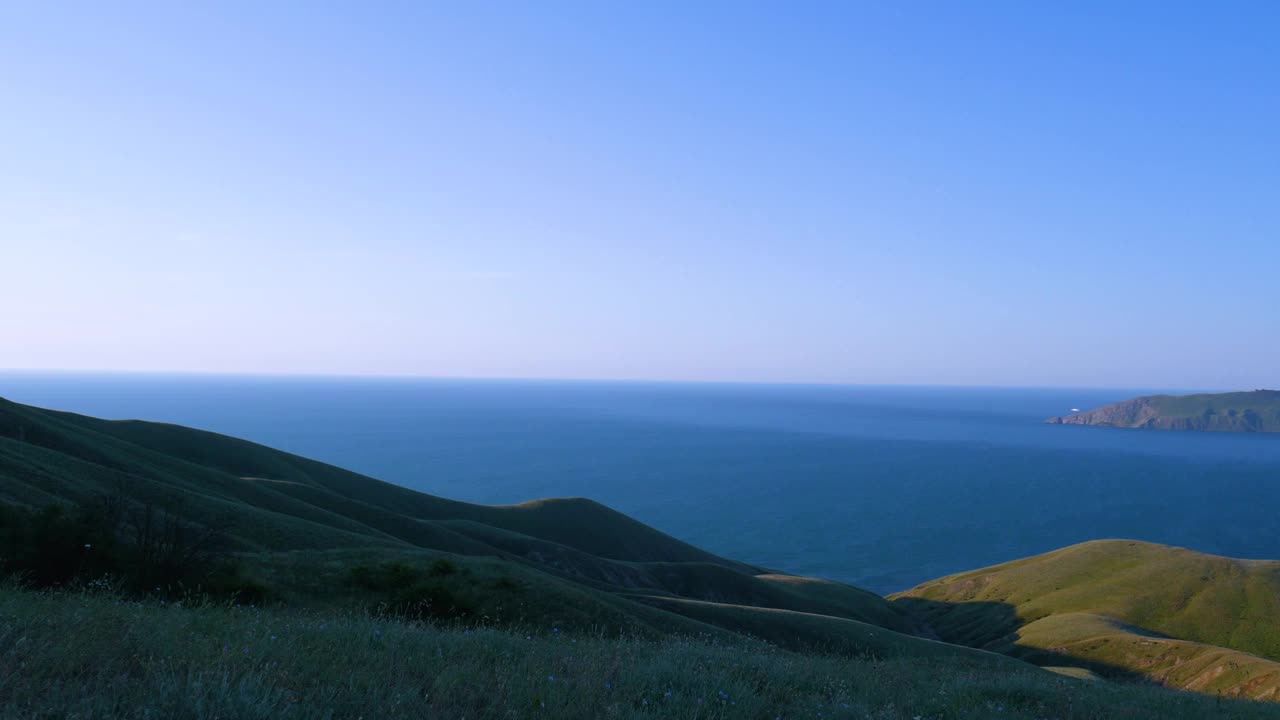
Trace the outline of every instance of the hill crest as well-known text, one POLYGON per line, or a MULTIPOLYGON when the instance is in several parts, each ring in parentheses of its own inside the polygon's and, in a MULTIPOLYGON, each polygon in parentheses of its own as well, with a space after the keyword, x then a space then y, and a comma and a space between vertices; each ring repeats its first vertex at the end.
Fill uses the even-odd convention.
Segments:
POLYGON ((1232 559, 1171 546, 1127 540, 1095 540, 1035 556, 933 580, 891 597, 894 604, 934 631, 942 640, 1011 655, 1041 665, 1073 666, 1113 677, 1140 677, 1181 689, 1280 700, 1280 561, 1232 559))

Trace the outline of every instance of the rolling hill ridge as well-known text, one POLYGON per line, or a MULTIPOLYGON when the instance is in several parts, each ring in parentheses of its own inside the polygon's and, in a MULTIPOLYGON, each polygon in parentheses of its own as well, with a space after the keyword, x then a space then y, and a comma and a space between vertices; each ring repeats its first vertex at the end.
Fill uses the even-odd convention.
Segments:
MULTIPOLYGON (((100 548, 55 533, 76 527, 59 508, 82 508, 93 518, 114 507, 113 531, 124 545, 162 526, 176 538, 216 537, 218 556, 235 562, 234 593, 250 586, 263 606, 325 612, 358 608, 375 618, 459 622, 493 629, 516 628, 652 641, 697 637, 716 643, 763 642, 804 657, 832 656, 928 669, 962 685, 996 677, 1041 688, 1082 677, 1153 682, 1184 690, 1261 700, 1280 700, 1280 562, 1235 560, 1131 541, 1099 541, 938 580, 887 598, 850 586, 742 563, 701 550, 591 500, 579 498, 544 499, 508 506, 483 506, 434 497, 240 439, 162 423, 105 420, 0 400, 0 571, 22 556, 23 532, 52 528, 71 568, 90 569, 100 548)), ((182 599, 191 588, 218 587, 212 574, 184 578, 185 585, 145 585, 144 592, 182 599)), ((0 602, 27 609, 22 593, 0 586, 0 602)))
POLYGON ((932 581, 891 597, 895 605, 919 619, 945 641, 991 650, 1040 664, 1074 666, 1117 677, 1139 677, 1177 688, 1272 700, 1280 699, 1280 562, 1230 559, 1173 547, 1123 540, 1104 540, 1084 543, 1042 555, 932 581))
MULTIPOLYGON (((517 586, 539 588, 508 600, 523 606, 521 620, 568 624, 567 616, 621 630, 705 632, 730 624, 737 632, 739 608, 750 607, 835 618, 881 634, 869 647, 937 653, 937 644, 910 636, 906 618, 878 595, 838 583, 801 578, 720 557, 684 543, 591 500, 580 498, 544 499, 508 506, 483 506, 438 498, 235 438, 173 425, 135 421, 110 421, 0 401, 0 502, 37 509, 50 503, 87 506, 124 488, 131 504, 171 508, 192 528, 224 527, 226 548, 269 585, 294 576, 280 592, 297 597, 326 591, 311 585, 328 573, 336 584, 347 566, 395 561, 421 568, 442 557, 482 576, 509 575, 517 586), (700 601, 726 615, 723 623, 704 607, 694 620, 663 600, 700 601)), ((484 588, 475 604, 496 613, 493 589, 484 588)), ((851 653, 859 645, 845 637, 851 653)), ((948 653, 969 651, 944 645, 948 653)))

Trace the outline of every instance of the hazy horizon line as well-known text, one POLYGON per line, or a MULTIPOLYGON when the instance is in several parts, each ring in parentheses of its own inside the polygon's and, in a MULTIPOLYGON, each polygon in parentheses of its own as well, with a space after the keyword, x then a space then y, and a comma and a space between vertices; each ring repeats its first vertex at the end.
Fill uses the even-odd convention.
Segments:
POLYGON ((297 380, 442 381, 475 382, 670 385, 783 386, 806 387, 855 388, 859 387, 1024 390, 1117 390, 1178 393, 1223 392, 1251 390, 1261 388, 1222 388, 1156 387, 1135 385, 1037 384, 1020 384, 824 381, 818 380, 759 380, 610 377, 603 378, 552 376, 451 375, 437 374, 238 371, 98 369, 68 368, 0 368, 0 374, 46 375, 188 377, 297 380))

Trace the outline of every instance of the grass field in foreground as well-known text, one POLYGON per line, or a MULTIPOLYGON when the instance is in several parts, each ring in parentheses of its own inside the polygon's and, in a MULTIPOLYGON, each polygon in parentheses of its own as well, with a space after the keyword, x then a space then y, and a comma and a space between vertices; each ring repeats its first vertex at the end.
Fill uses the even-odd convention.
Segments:
POLYGON ((1280 706, 1173 693, 1159 688, 1081 680, 1039 671, 1016 664, 969 663, 960 658, 877 661, 791 653, 753 640, 602 638, 539 627, 517 632, 488 629, 447 629, 419 623, 388 622, 360 614, 333 614, 226 606, 187 607, 123 601, 108 595, 38 593, 0 588, 0 718, 22 718, 396 718, 873 718, 918 720, 952 718, 1280 718, 1280 706))

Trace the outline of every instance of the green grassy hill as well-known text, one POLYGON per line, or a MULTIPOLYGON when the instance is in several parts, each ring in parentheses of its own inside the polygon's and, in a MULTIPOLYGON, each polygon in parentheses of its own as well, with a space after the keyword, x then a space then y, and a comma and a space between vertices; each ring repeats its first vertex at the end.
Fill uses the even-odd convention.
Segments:
POLYGON ((0 502, 37 507, 52 503, 89 506, 121 493, 134 508, 146 504, 169 509, 193 528, 225 527, 226 543, 252 579, 276 597, 311 603, 367 598, 388 602, 416 602, 424 592, 439 605, 442 592, 460 613, 514 621, 661 632, 709 631, 717 623, 692 620, 634 596, 666 597, 822 615, 898 631, 910 629, 902 615, 880 596, 845 585, 791 576, 714 556, 587 499, 546 499, 510 506, 481 506, 434 497, 235 438, 171 425, 133 421, 109 421, 0 401, 0 502), (429 569, 442 558, 458 570, 439 577, 429 569))
POLYGON ((1267 699, 1280 699, 1280 562, 1229 559, 1172 547, 1129 541, 1111 540, 1089 542, 1042 555, 932 581, 893 597, 895 605, 921 619, 945 641, 1002 652, 1044 665, 1074 665, 1112 676, 1140 676, 1175 687, 1267 699))
POLYGON ((934 583, 892 601, 840 583, 796 576, 715 556, 586 499, 549 499, 508 506, 483 506, 440 499, 242 440, 171 425, 91 418, 0 401, 0 571, 24 573, 21 588, 0 585, 0 716, 217 717, 418 716, 427 711, 471 717, 601 717, 972 717, 1144 717, 1203 717, 1205 711, 1240 717, 1280 717, 1280 706, 1209 700, 1097 679, 1146 677, 1178 687, 1262 698, 1272 697, 1276 651, 1276 564, 1235 561, 1134 543, 1098 543, 934 583))
POLYGON ((707 562, 754 573, 760 569, 716 557, 586 499, 551 499, 504 507, 472 505, 431 496, 235 438, 172 425, 132 421, 110 421, 25 406, 0 400, 0 441, 13 440, 0 446, 0 477, 5 477, 4 500, 33 503, 69 498, 83 499, 111 491, 123 479, 138 496, 159 500, 182 498, 194 520, 220 518, 230 511, 268 512, 277 516, 265 524, 237 523, 235 535, 249 548, 342 547, 368 543, 421 545, 425 541, 472 549, 476 547, 434 522, 469 520, 559 544, 608 559, 630 561, 707 562))

